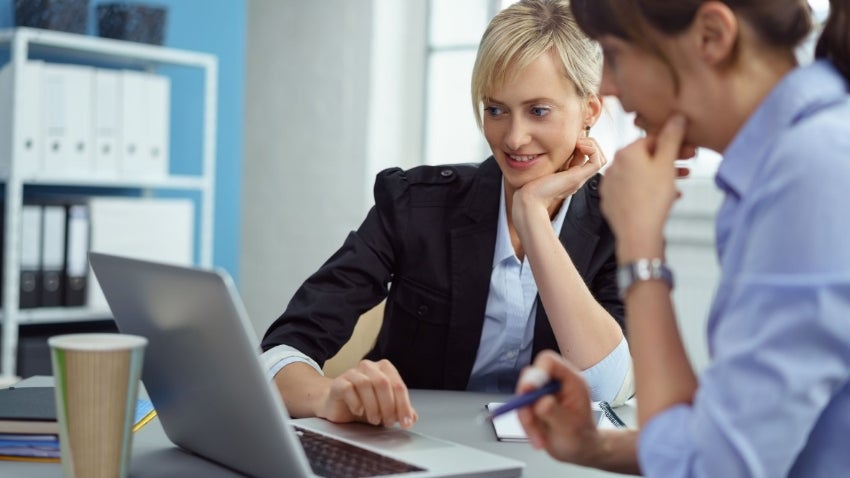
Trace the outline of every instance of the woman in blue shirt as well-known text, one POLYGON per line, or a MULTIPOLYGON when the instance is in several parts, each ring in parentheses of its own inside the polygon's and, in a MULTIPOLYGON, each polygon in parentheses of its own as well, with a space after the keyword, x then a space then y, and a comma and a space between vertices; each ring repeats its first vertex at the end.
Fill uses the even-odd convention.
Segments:
MULTIPOLYGON (((596 467, 660 477, 714 477, 847 476, 850 465, 846 442, 850 430, 850 216, 846 211, 850 192, 850 0, 832 0, 830 14, 817 46, 813 65, 797 66, 794 50, 810 31, 810 10, 804 0, 731 1, 572 0, 572 8, 582 28, 602 45, 604 60, 601 94, 616 95, 648 135, 618 152, 601 185, 602 208, 617 238, 617 255, 627 313, 628 337, 634 360, 640 431, 597 430, 591 419, 586 388, 570 363, 553 354, 541 353, 533 365, 563 382, 562 391, 520 411, 520 417, 533 443, 559 459, 596 467), (672 276, 664 263, 663 227, 676 196, 674 160, 692 151, 694 146, 706 147, 724 154, 715 182, 726 196, 717 214, 716 237, 721 276, 706 328, 712 361, 698 379, 690 366, 678 333, 670 295, 672 276)), ((520 380, 519 391, 534 387, 520 380)))

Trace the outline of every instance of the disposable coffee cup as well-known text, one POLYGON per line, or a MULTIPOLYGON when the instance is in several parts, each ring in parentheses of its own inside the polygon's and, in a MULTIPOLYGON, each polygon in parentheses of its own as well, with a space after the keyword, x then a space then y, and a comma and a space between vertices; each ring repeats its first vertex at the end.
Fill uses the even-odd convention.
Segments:
POLYGON ((132 430, 146 338, 134 335, 106 334, 74 334, 55 336, 48 339, 55 382, 55 395, 60 434, 60 450, 64 478, 125 478, 128 474, 132 442, 132 430))

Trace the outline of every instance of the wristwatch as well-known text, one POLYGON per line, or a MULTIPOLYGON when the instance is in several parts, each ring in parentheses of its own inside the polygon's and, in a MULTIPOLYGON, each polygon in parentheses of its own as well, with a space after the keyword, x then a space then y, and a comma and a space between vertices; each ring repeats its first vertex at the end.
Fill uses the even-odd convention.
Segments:
POLYGON ((617 281, 621 298, 625 298, 626 293, 631 286, 640 281, 657 280, 663 281, 670 289, 673 289, 674 283, 672 271, 667 266, 661 258, 643 258, 619 266, 617 272, 617 281))

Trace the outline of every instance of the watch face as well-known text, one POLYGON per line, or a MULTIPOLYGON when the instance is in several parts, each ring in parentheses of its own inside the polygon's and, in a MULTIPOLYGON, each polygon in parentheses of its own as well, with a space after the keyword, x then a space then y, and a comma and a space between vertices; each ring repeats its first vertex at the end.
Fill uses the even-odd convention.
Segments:
POLYGON ((617 281, 621 299, 625 296, 626 291, 637 281, 654 280, 660 280, 667 284, 671 290, 673 287, 673 278, 672 273, 669 268, 665 265, 661 259, 656 258, 654 259, 640 259, 636 261, 619 266, 617 272, 617 281))

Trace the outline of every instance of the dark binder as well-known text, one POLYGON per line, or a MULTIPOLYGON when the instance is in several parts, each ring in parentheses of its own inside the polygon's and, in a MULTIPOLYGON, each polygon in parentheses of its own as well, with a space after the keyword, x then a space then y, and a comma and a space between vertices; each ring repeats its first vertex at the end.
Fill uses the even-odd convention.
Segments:
POLYGON ((66 216, 66 207, 61 204, 48 204, 43 206, 41 269, 42 273, 40 303, 41 307, 58 307, 63 305, 63 288, 65 280, 66 216))
POLYGON ((21 212, 21 240, 19 296, 19 307, 22 309, 38 307, 40 301, 39 297, 42 286, 41 261, 42 243, 42 223, 43 209, 41 205, 33 204, 23 204, 21 212))
POLYGON ((68 204, 67 209, 67 218, 66 235, 64 305, 69 306, 84 306, 87 302, 88 255, 90 236, 90 219, 89 208, 87 204, 68 204))

